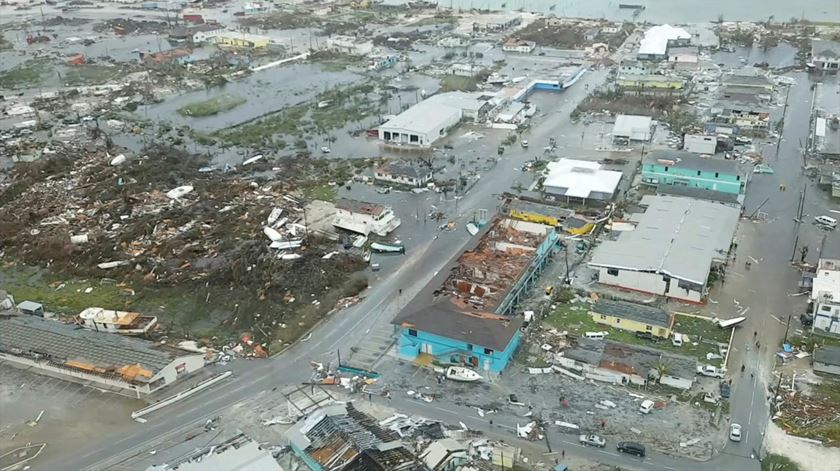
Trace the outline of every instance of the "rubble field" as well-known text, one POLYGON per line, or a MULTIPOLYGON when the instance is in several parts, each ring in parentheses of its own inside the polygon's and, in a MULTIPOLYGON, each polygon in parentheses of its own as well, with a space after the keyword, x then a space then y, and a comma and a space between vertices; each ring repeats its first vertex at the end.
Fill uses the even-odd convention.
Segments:
MULTIPOLYGON (((333 177, 339 182, 353 174, 350 163, 292 159, 271 163, 262 160, 249 165, 262 176, 235 170, 221 172, 210 166, 206 158, 167 148, 151 148, 137 158, 100 152, 73 154, 69 148, 37 161, 18 164, 0 188, 0 245, 4 258, 45 270, 44 290, 62 289, 72 279, 90 278, 90 286, 97 286, 95 280, 109 279, 126 298, 123 306, 99 306, 128 308, 144 299, 144 291, 164 293, 175 305, 152 312, 187 334, 197 325, 205 335, 250 331, 260 341, 290 342, 331 309, 340 298, 351 297, 367 286, 365 278, 350 276, 365 266, 361 257, 344 251, 322 258, 338 247, 334 241, 306 229, 303 193, 333 177)), ((63 306, 46 306, 60 311, 63 306)), ((154 305, 150 295, 146 306, 154 305)))

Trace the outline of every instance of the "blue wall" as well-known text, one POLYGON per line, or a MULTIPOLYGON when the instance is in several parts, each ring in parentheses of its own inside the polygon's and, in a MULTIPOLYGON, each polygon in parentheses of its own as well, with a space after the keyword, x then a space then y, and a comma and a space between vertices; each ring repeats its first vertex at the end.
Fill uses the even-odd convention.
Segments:
POLYGON ((642 181, 651 184, 682 185, 733 194, 744 194, 746 179, 735 174, 704 171, 683 167, 670 167, 656 163, 644 163, 642 171, 642 181))
MULTIPOLYGON (((410 333, 411 329, 405 328, 400 328, 398 343, 398 351, 401 358, 409 360, 414 360, 430 347, 432 355, 440 362, 446 364, 459 362, 462 355, 465 361, 469 361, 469 357, 475 357, 478 362, 474 367, 480 374, 487 366, 492 373, 499 373, 505 368, 515 352, 521 340, 521 331, 517 330, 513 337, 504 351, 492 351, 492 353, 485 353, 485 346, 474 345, 468 350, 468 345, 464 342, 416 330, 416 336, 410 333)), ((454 311, 451 315, 460 315, 454 311)))

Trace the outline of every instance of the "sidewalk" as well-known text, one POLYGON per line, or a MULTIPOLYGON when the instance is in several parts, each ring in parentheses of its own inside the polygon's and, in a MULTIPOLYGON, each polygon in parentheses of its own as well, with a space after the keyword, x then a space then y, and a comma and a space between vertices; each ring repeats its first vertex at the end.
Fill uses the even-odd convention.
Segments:
POLYGON ((772 421, 768 426, 765 441, 765 448, 767 452, 782 455, 792 460, 805 471, 837 471, 840 460, 840 448, 829 448, 801 441, 788 435, 772 421))

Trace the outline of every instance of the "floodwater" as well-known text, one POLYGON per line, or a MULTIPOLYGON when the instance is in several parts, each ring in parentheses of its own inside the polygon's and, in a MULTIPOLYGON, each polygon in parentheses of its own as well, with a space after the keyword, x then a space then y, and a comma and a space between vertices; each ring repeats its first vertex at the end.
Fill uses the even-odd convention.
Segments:
POLYGON ((796 57, 797 51, 797 47, 785 42, 780 42, 777 46, 769 48, 765 50, 760 46, 748 47, 736 47, 734 51, 730 53, 720 51, 713 54, 712 59, 714 63, 719 64, 735 68, 743 66, 750 66, 760 63, 766 62, 770 68, 780 68, 791 67, 797 65, 796 57))
POLYGON ((362 76, 349 71, 333 72, 325 72, 318 64, 294 64, 263 70, 245 78, 227 83, 223 86, 181 94, 170 98, 161 103, 138 108, 136 112, 141 117, 155 121, 168 121, 177 126, 187 125, 198 131, 211 132, 247 121, 277 110, 312 99, 319 93, 338 86, 344 86, 362 80, 362 76), (206 117, 192 118, 179 115, 176 110, 186 105, 210 99, 223 94, 229 94, 244 98, 248 101, 228 112, 206 117))
MULTIPOLYGON (((792 18, 803 18, 815 21, 829 21, 840 22, 840 3, 836 0, 808 0, 804 2, 795 2, 788 0, 594 0, 439 0, 439 6, 466 9, 519 10, 568 17, 602 18, 617 21, 634 19, 634 10, 618 8, 620 3, 642 5, 647 7, 639 13, 635 20, 659 23, 694 23, 716 21, 720 14, 727 21, 766 21, 771 13, 776 21, 786 21, 792 18)), ((406 3, 410 0, 385 0, 385 4, 397 4, 406 3)))

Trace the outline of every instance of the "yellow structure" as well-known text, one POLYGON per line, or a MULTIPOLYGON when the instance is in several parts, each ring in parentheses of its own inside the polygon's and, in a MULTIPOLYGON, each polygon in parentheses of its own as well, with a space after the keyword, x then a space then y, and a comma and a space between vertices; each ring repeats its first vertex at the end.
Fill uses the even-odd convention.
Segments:
POLYGON ((592 305, 590 313, 594 322, 627 331, 642 333, 648 333, 653 336, 661 338, 669 338, 672 334, 674 315, 658 308, 634 303, 601 299, 592 305))
POLYGON ((572 217, 565 220, 562 225, 564 231, 572 235, 585 235, 590 233, 595 227, 594 223, 578 217, 572 217))
POLYGON ((568 218, 574 215, 573 211, 563 208, 556 207, 528 202, 520 200, 510 200, 506 204, 510 218, 556 227, 561 225, 568 218))
POLYGON ((270 38, 263 36, 237 32, 226 32, 215 37, 215 41, 217 45, 227 46, 235 48, 250 49, 258 49, 267 47, 270 42, 270 38))

